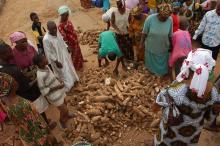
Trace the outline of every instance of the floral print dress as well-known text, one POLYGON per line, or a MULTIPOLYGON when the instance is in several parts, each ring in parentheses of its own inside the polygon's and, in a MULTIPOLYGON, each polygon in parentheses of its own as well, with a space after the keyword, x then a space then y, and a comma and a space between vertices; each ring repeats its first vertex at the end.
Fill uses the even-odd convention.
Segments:
POLYGON ((80 70, 83 66, 83 62, 84 60, 82 55, 80 46, 78 40, 77 34, 73 26, 72 22, 68 21, 66 22, 61 22, 58 27, 59 31, 63 37, 64 41, 66 42, 68 46, 71 50, 69 51, 71 51, 71 55, 73 63, 74 66, 76 70, 80 70))
POLYGON ((196 146, 199 140, 200 135, 203 128, 203 124, 205 119, 212 123, 217 115, 214 111, 212 111, 210 107, 214 104, 218 104, 220 100, 219 97, 219 92, 214 86, 211 91, 207 96, 209 98, 198 98, 196 94, 190 91, 188 85, 181 83, 173 83, 167 90, 163 90, 158 96, 156 100, 157 104, 163 107, 163 115, 159 126, 159 130, 157 134, 154 139, 154 146, 196 146), (178 110, 178 113, 182 115, 182 117, 180 121, 174 125, 168 125, 168 116, 170 108, 169 109, 169 104, 166 97, 168 93, 171 99, 172 98, 174 103, 178 110))
POLYGON ((22 140, 28 145, 33 146, 50 146, 47 142, 48 129, 45 123, 40 116, 40 115, 33 110, 30 103, 26 100, 21 98, 19 98, 19 102, 15 105, 11 105, 6 109, 8 110, 7 112, 11 121, 19 128, 19 135, 22 140))

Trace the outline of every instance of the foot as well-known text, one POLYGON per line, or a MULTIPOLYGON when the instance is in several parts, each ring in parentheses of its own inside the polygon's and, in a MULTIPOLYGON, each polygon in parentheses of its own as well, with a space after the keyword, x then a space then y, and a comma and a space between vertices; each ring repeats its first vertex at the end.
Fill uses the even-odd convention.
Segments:
POLYGON ((57 123, 55 122, 50 122, 48 126, 49 126, 50 130, 53 130, 57 125, 57 123))
POLYGON ((214 125, 210 125, 212 126, 204 126, 204 130, 205 129, 209 131, 218 132, 220 132, 220 126, 214 125))
POLYGON ((60 121, 60 125, 62 129, 66 129, 67 127, 66 122, 64 122, 60 121))
POLYGON ((57 143, 57 146, 63 146, 65 144, 63 143, 65 142, 61 141, 57 143))

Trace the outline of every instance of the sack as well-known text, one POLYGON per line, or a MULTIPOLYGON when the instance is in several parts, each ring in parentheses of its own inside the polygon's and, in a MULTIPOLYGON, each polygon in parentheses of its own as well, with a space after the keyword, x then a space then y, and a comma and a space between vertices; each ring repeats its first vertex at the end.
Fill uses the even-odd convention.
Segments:
POLYGON ((183 116, 180 112, 179 114, 179 111, 174 102, 171 96, 169 95, 168 90, 167 88, 166 94, 167 92, 166 97, 166 99, 169 105, 169 110, 167 124, 171 126, 178 126, 183 120, 183 116), (174 116, 174 112, 176 112, 176 116, 174 116))

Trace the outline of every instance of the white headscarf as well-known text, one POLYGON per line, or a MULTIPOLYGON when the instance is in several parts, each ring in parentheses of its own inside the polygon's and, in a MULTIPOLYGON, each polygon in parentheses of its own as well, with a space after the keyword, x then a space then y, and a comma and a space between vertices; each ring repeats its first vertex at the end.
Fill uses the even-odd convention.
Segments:
POLYGON ((178 82, 182 82, 184 79, 188 78, 189 74, 189 69, 190 69, 195 72, 194 73, 190 86, 190 89, 197 93, 197 95, 200 99, 204 95, 206 88, 209 76, 209 72, 210 74, 212 70, 216 63, 214 59, 212 57, 212 51, 200 48, 199 49, 192 51, 189 53, 187 59, 185 59, 181 68, 181 72, 179 74, 176 79, 178 82))
POLYGON ((71 11, 69 7, 65 5, 61 6, 60 6, 58 10, 59 15, 61 15, 65 13, 69 12, 70 15, 71 11))

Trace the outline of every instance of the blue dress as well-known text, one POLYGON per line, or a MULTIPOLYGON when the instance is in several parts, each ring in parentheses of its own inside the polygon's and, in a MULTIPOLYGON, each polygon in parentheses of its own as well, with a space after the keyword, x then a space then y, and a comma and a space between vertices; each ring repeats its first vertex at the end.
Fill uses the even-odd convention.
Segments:
POLYGON ((110 4, 109 0, 103 0, 103 11, 105 11, 105 12, 110 9, 110 4))
POLYGON ((143 29, 143 33, 146 34, 145 43, 145 67, 151 72, 157 75, 162 76, 168 73, 168 65, 169 53, 170 43, 169 39, 172 35, 172 22, 171 18, 168 18, 165 22, 161 22, 158 18, 157 14, 151 14, 145 21, 145 23, 143 29))

